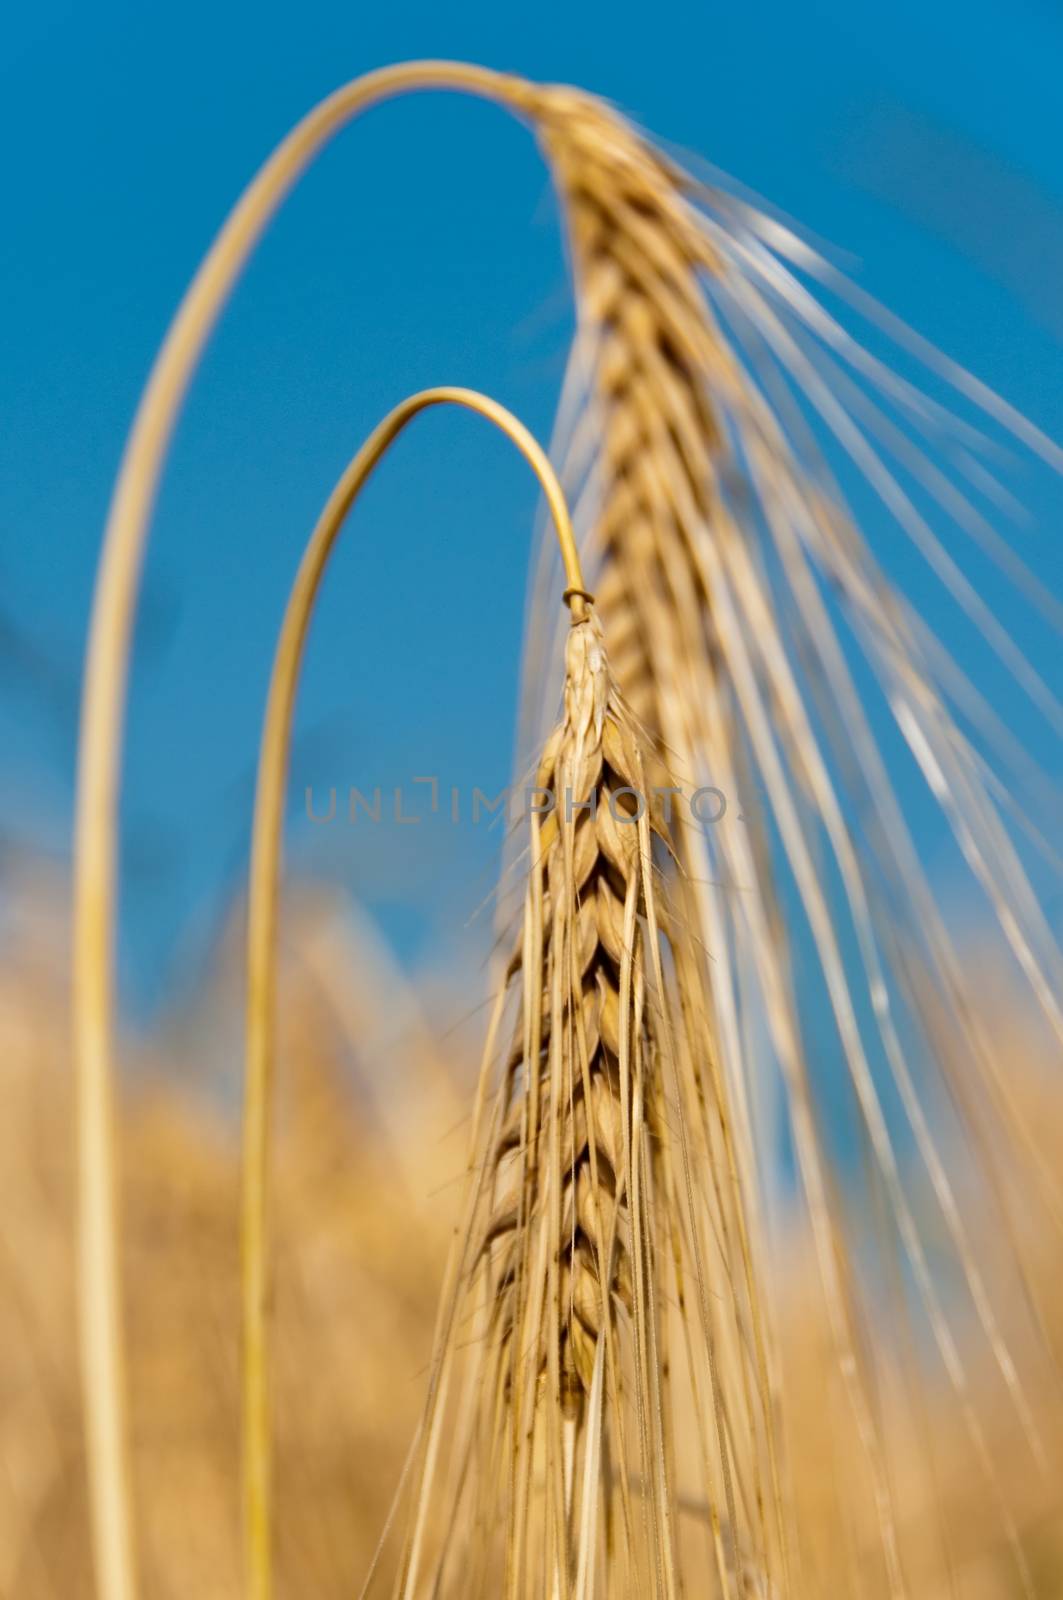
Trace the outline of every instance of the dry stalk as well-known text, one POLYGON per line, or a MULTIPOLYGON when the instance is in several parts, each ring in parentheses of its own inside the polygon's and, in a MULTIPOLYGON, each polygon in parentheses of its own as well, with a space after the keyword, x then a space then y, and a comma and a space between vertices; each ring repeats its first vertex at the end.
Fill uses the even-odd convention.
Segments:
POLYGON ((285 799, 295 698, 308 630, 320 584, 339 533, 362 487, 397 436, 419 412, 438 404, 456 404, 486 417, 516 445, 536 474, 554 515, 556 532, 568 578, 573 617, 585 614, 581 571, 563 493, 546 457, 532 436, 509 412, 486 396, 459 388, 439 388, 415 394, 392 410, 357 453, 337 483, 312 534, 295 581, 280 632, 263 729, 256 793, 248 910, 248 968, 243 1187, 243 1451, 246 1569, 249 1593, 257 1600, 267 1600, 272 1588, 271 1441, 269 1394, 268 1312, 270 1296, 269 1195, 279 880, 285 799))
POLYGON ((79 1244, 78 1257, 82 1377, 95 1577, 101 1600, 134 1600, 137 1588, 129 1483, 113 1140, 114 907, 117 876, 117 803, 132 634, 151 513, 180 406, 217 318, 269 219, 301 174, 332 136, 365 108, 391 96, 425 87, 462 89, 522 110, 533 93, 524 81, 459 63, 414 62, 367 74, 322 101, 283 141, 241 197, 197 273, 173 320, 139 404, 111 502, 93 602, 82 697, 75 831, 74 980, 74 1052, 78 1089, 79 1244))

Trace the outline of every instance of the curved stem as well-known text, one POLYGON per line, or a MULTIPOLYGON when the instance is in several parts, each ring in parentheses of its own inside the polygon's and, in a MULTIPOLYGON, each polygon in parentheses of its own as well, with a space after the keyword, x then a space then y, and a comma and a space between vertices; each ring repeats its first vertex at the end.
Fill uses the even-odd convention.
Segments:
POLYGON ((362 110, 387 97, 422 88, 456 89, 493 99, 516 111, 533 111, 538 91, 518 78, 455 62, 406 63, 368 74, 328 96, 295 127, 260 170, 230 215, 190 286, 159 351, 127 442, 110 509, 96 585, 83 682, 75 827, 73 966, 74 1051, 78 1109, 78 1254, 81 1369, 95 1579, 99 1600, 134 1600, 136 1589, 127 1453, 114 1159, 112 1059, 117 808, 131 638, 151 512, 176 418, 208 337, 243 267, 272 215, 312 159, 336 132, 362 110))
POLYGON ((561 487, 545 453, 524 426, 498 403, 472 390, 438 387, 416 394, 396 407, 375 430, 339 479, 311 536, 293 586, 278 639, 260 748, 250 866, 242 1209, 243 1394, 244 1508, 248 1592, 253 1600, 267 1600, 271 1589, 271 1437, 268 1387, 268 1313, 269 1289, 268 1186, 274 1067, 273 1046, 277 959, 278 888, 294 703, 309 623, 324 571, 340 531, 358 493, 395 438, 416 414, 430 406, 451 402, 479 413, 501 429, 524 455, 539 479, 551 511, 560 546, 574 621, 586 616, 586 597, 571 523, 561 487))

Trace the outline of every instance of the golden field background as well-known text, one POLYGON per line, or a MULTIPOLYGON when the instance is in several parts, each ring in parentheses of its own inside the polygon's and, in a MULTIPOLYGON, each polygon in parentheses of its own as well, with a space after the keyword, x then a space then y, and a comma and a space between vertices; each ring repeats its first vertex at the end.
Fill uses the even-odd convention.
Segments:
MULTIPOLYGON (((281 1017, 279 1142, 275 1192, 276 1260, 277 1593, 339 1600, 359 1593, 415 1431, 464 1149, 471 1067, 457 1039, 437 1048, 411 993, 372 933, 320 890, 298 889, 288 896, 281 1017)), ((238 1148, 240 967, 236 920, 217 952, 212 988, 195 1014, 172 1018, 151 1038, 124 1041, 121 1116, 122 1195, 136 1512, 146 1595, 228 1600, 240 1592, 238 1417, 238 1148)), ((65 884, 49 869, 16 861, 8 866, 8 908, 0 954, 0 1204, 4 1218, 0 1279, 0 1598, 78 1600, 92 1593, 79 1405, 73 1267, 73 1130, 67 989, 65 884)), ((1063 1501, 1058 1392, 1048 1376, 1032 1398, 1052 1459, 1041 1473, 1018 1443, 1004 1406, 983 1405, 1008 1512, 988 1492, 945 1384, 931 1382, 926 1405, 912 1402, 916 1333, 910 1348, 885 1353, 878 1395, 890 1450, 908 1578, 915 1596, 1003 1597, 1021 1593, 1006 1533, 1009 1510, 1039 1597, 1063 1593, 1063 1501)), ((880 1593, 873 1511, 853 1464, 857 1454, 802 1239, 782 1247, 773 1273, 784 1361, 781 1390, 790 1448, 788 1470, 805 1580, 821 1594, 880 1593)), ((1050 1163, 1063 1148, 1063 1105, 1048 1084, 1038 1045, 989 981, 981 991, 1050 1163)), ((1031 1274, 1046 1287, 1048 1340, 1063 1347, 1063 1304, 1050 1237, 1032 1223, 1022 1242, 1031 1274)), ((701 1508, 682 1504, 693 1525, 701 1508)), ((386 1546, 379 1576, 392 1571, 386 1546)))

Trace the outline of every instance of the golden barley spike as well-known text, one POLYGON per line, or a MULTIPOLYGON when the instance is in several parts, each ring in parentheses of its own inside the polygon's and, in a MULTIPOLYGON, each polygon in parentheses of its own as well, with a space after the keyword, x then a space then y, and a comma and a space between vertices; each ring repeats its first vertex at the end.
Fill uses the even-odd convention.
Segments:
POLYGON ((498 1054, 493 1026, 484 1058, 471 1152, 465 1212, 445 1291, 397 1597, 431 1594, 524 1600, 636 1593, 673 1600, 701 1573, 720 1595, 759 1593, 773 1580, 787 1593, 785 1545, 764 1477, 774 1429, 750 1335, 761 1291, 743 1269, 744 1209, 728 1151, 731 1117, 704 995, 704 968, 691 948, 683 883, 661 870, 672 846, 650 786, 649 747, 613 680, 598 618, 591 612, 568 630, 562 718, 542 752, 528 827, 530 866, 521 930, 499 996, 513 1013, 509 1047, 498 1054), (706 1530, 695 1549, 677 1528, 681 1477, 692 1487, 706 1530))

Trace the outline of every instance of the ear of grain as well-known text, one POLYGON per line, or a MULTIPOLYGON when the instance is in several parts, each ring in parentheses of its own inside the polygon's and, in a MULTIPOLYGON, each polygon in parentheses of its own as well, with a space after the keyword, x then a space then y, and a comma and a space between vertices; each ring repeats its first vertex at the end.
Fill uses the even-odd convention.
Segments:
POLYGON ((598 622, 592 613, 568 632, 563 720, 549 740, 536 777, 545 817, 530 816, 530 868, 521 935, 503 989, 516 1011, 509 1050, 484 1062, 494 1108, 474 1149, 472 1191, 454 1288, 437 1355, 425 1437, 432 1442, 443 1426, 443 1390, 454 1367, 466 1367, 447 1436, 462 1443, 447 1465, 426 1444, 402 1593, 504 1594, 508 1596, 679 1595, 691 1582, 714 1583, 722 1595, 754 1591, 783 1560, 782 1516, 767 1484, 774 1425, 754 1326, 762 1293, 745 1251, 746 1225, 729 1142, 730 1115, 680 896, 659 899, 658 879, 668 833, 652 812, 642 737, 610 675, 598 622), (693 1529, 679 1527, 681 1505, 696 1506, 693 1529))
MULTIPOLYGON (((976 457, 980 436, 865 352, 788 269, 790 261, 852 293, 795 235, 721 189, 699 186, 604 103, 564 89, 546 96, 537 127, 559 186, 580 311, 561 445, 620 684, 680 782, 722 788, 743 825, 676 828, 676 847, 710 956, 711 1019, 735 1111, 738 1166, 759 1248, 758 1194, 770 1186, 775 1156, 756 1115, 781 1083, 834 1338, 864 1450, 890 1592, 904 1588, 894 1504, 874 1395, 876 1355, 859 1333, 866 1274, 852 1265, 863 1244, 840 1215, 820 1102, 805 1049, 809 1009, 791 974, 812 955, 852 1092, 858 1126, 912 1294, 945 1367, 976 1458, 1009 1518, 960 1341, 957 1308, 943 1299, 930 1263, 930 1240, 939 1228, 1033 1453, 1043 1446, 1014 1356, 1011 1314, 964 1220, 946 1149, 950 1123, 927 1108, 944 1094, 1002 1194, 1002 1164, 1033 1145, 965 995, 954 937, 937 903, 836 624, 839 607, 923 778, 1049 1022, 1059 1030, 1063 964, 1008 824, 1012 817, 1037 841, 1036 827, 953 714, 962 705, 1008 759, 1022 760, 947 651, 880 570, 852 517, 821 440, 869 484, 900 539, 908 541, 1050 726, 1061 727, 1060 703, 951 556, 939 527, 976 541, 1029 602, 1054 623, 1060 608, 992 525, 1001 490, 976 457), (901 1170, 908 1141, 928 1178, 935 1218, 916 1214, 901 1170), (943 1012, 970 1052, 965 1076, 936 1047, 943 1012), (915 994, 904 949, 916 949, 927 980, 915 994), (747 802, 754 781, 768 799, 763 818, 747 802)), ((923 345, 920 353, 1055 469, 1060 453, 1021 417, 923 345)), ((1056 1187, 1042 1174, 1042 1204, 1056 1214, 1056 1187)), ((1018 1576, 1028 1582, 1023 1553, 1012 1541, 1018 1576)), ((1003 1200, 1002 1229, 1015 1231, 1003 1200)))

